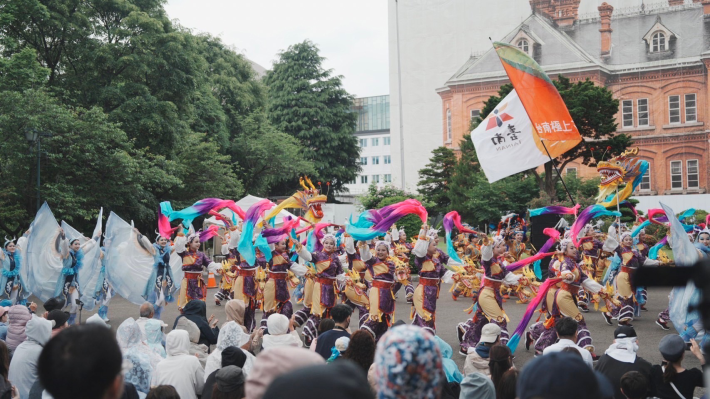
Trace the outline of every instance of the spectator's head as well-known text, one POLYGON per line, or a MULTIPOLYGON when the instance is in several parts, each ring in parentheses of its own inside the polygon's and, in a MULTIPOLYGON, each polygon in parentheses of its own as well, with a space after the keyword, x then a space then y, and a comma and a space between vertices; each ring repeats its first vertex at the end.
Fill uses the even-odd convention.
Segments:
POLYGON ((496 387, 496 399, 516 399, 516 390, 518 375, 519 373, 517 369, 511 368, 504 373, 501 377, 500 381, 496 387))
POLYGON ((350 341, 348 347, 342 354, 343 357, 356 363, 364 372, 368 371, 374 360, 376 346, 376 342, 370 333, 364 330, 358 330, 350 337, 350 341))
POLYGON ((383 399, 410 397, 439 397, 444 376, 441 353, 433 336, 423 329, 415 326, 406 325, 393 328, 383 335, 378 343, 375 356, 374 376, 378 390, 378 398, 383 399))
POLYGON ((154 316, 154 309, 153 305, 149 302, 144 302, 140 307, 139 311, 140 313, 140 317, 149 318, 153 318, 154 316))
POLYGON ((60 297, 53 297, 44 302, 43 306, 45 310, 44 318, 45 316, 45 319, 49 312, 53 310, 58 310, 63 308, 65 304, 65 299, 60 297))
POLYGON ((233 365, 229 365, 218 370, 215 376, 215 382, 212 394, 212 398, 217 399, 240 399, 244 398, 244 390, 245 378, 241 368, 233 365))
POLYGON ((617 327, 614 332, 614 337, 615 341, 621 339, 625 339, 632 338, 637 339, 637 335, 634 328, 631 326, 625 325, 624 325, 617 327))
POLYGON ((246 362, 247 358, 243 350, 237 347, 233 346, 229 346, 221 352, 221 363, 222 367, 230 366, 236 366, 242 368, 246 362))
POLYGON ((8 312, 9 314, 8 325, 8 329, 6 341, 8 348, 12 351, 23 342, 27 339, 26 330, 26 326, 32 316, 28 308, 22 305, 13 305, 8 312))
POLYGON ((579 357, 567 353, 557 352, 535 358, 526 364, 519 376, 517 386, 518 399, 547 399, 570 398, 570 392, 574 392, 575 399, 597 399, 602 397, 598 380, 593 370, 579 357))
POLYGON ((350 342, 350 337, 344 336, 336 339, 334 345, 331 349, 331 356, 327 360, 328 363, 335 361, 336 359, 340 357, 342 353, 346 351, 348 347, 350 342))
POLYGON ((195 323, 188 319, 182 316, 177 322, 175 329, 184 331, 188 332, 190 342, 195 344, 199 343, 200 333, 199 327, 195 323))
POLYGON ((124 351, 136 345, 141 344, 142 338, 142 332, 140 328, 136 322, 133 318, 128 318, 121 323, 118 328, 116 332, 116 337, 120 348, 124 351))
MULTIPOLYGON (((160 320, 152 318, 145 323, 144 327, 146 338, 148 344, 158 345, 162 345, 163 335, 163 324, 160 320)), ((197 329, 197 338, 194 342, 199 342, 199 329, 197 329)), ((190 338, 192 342, 193 336, 191 333, 190 338)))
POLYGON ((491 378, 494 384, 497 388, 504 373, 512 367, 513 363, 513 358, 511 349, 504 345, 496 345, 491 348, 489 358, 489 370, 491 374, 491 378))
POLYGON ((189 335, 187 331, 181 330, 173 330, 166 336, 166 343, 165 347, 166 351, 168 357, 172 357, 181 355, 185 355, 189 354, 190 343, 189 339, 189 335))
POLYGON ((56 399, 90 399, 99 398, 108 399, 121 398, 124 386, 121 372, 122 360, 121 351, 111 331, 103 327, 95 325, 85 325, 72 327, 60 332, 45 346, 40 355, 38 362, 38 374, 41 383, 50 394, 56 399))
POLYGON ((670 334, 672 335, 667 335, 662 338, 659 344, 659 350, 664 360, 667 364, 663 374, 663 379, 665 383, 670 383, 675 377, 677 373, 676 369, 672 364, 679 364, 682 362, 686 348, 686 345, 682 337, 676 334, 670 334))
POLYGON ((574 347, 569 346, 571 347, 566 347, 561 350, 561 352, 569 353, 582 359, 583 359, 583 357, 579 351, 574 347))
POLYGON ((227 302, 225 306, 226 316, 227 322, 233 321, 240 325, 244 326, 245 304, 244 300, 239 299, 232 299, 227 302))
POLYGON ((27 322, 25 331, 26 333, 27 339, 35 342, 42 346, 43 346, 49 341, 52 336, 52 332, 53 322, 35 315, 32 315, 31 319, 27 322))
POLYGON ((182 314, 185 316, 194 316, 206 319, 207 318, 206 309, 206 305, 205 301, 195 299, 188 302, 182 310, 182 314))
POLYGON ((460 399, 496 399, 496 391, 491 379, 481 373, 471 373, 464 377, 460 385, 460 399))
POLYGON ((269 334, 275 336, 283 335, 289 333, 289 328, 290 320, 285 315, 278 313, 274 313, 267 318, 267 329, 269 334))
POLYGON ((173 386, 167 385, 162 385, 151 389, 147 395, 145 399, 180 399, 179 395, 173 386))
POLYGON ((577 321, 570 317, 561 317, 555 324, 555 328, 560 339, 568 339, 576 342, 576 337, 578 325, 577 321))
POLYGON ((110 327, 98 314, 94 314, 86 320, 86 324, 94 324, 102 326, 107 328, 111 328, 110 327))
POLYGON ((348 361, 341 361, 328 365, 315 365, 289 372, 275 379, 269 386, 264 395, 264 399, 301 398, 318 399, 330 399, 335 397, 345 399, 364 399, 373 398, 373 394, 368 384, 364 372, 356 365, 348 361))
POLYGON ((9 351, 7 346, 4 341, 0 341, 0 376, 2 376, 6 383, 8 377, 10 360, 9 359, 9 351))
POLYGON ((0 307, 0 322, 7 323, 8 319, 8 317, 9 307, 0 307))
POLYGON ((643 374, 637 371, 629 371, 622 376, 620 382, 620 388, 623 395, 628 399, 643 399, 647 397, 648 387, 648 380, 643 374))
POLYGON ((331 316, 334 321, 336 325, 343 327, 348 327, 350 323, 350 317, 352 313, 352 309, 350 306, 343 304, 336 304, 331 310, 331 316))
POLYGON ((320 335, 327 331, 332 330, 335 326, 335 322, 330 318, 323 318, 325 319, 321 319, 321 320, 318 327, 318 335, 320 335))
POLYGON ((52 330, 60 330, 70 327, 67 323, 69 317, 69 313, 56 309, 49 312, 47 316, 47 320, 54 321, 54 325, 52 330))
POLYGON ((499 343, 501 331, 501 328, 497 325, 492 323, 488 323, 482 327, 481 333, 481 337, 479 341, 487 346, 491 347, 499 343))
POLYGON ((311 365, 324 364, 325 360, 318 353, 303 348, 299 348, 288 346, 280 346, 260 352, 256 358, 253 366, 247 377, 245 388, 246 399, 261 399, 269 386, 274 379, 290 371, 311 365))

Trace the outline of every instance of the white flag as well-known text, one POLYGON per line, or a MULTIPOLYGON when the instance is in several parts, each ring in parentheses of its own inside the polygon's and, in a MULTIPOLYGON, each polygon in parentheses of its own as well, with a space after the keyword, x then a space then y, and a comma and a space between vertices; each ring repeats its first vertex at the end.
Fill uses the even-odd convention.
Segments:
POLYGON ((477 155, 483 170, 489 182, 492 183, 506 177, 538 166, 550 161, 536 132, 532 129, 532 124, 515 90, 512 90, 498 105, 479 125, 471 134, 471 138, 475 147, 477 155))

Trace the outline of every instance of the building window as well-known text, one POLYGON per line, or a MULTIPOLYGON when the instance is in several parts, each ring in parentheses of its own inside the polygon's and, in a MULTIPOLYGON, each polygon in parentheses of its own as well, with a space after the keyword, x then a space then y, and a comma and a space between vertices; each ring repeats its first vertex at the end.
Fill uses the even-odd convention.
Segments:
POLYGON ((383 145, 385 146, 389 146, 390 144, 390 137, 384 137, 383 140, 383 145))
POLYGON ((451 110, 449 109, 447 109, 447 141, 449 141, 449 143, 452 139, 452 121, 451 110))
POLYGON ((379 165, 379 156, 373 156, 372 159, 372 164, 375 165, 379 165))
POLYGON ((517 44, 518 49, 519 49, 524 52, 524 53, 529 54, 529 42, 525 39, 520 39, 517 44))
POLYGON ((372 146, 375 147, 373 146, 378 146, 379 144, 379 138, 372 138, 371 141, 372 146))
POLYGON ((481 112, 477 109, 472 109, 474 110, 470 110, 470 120, 474 120, 479 117, 481 112))
POLYGON ((649 169, 645 172, 639 185, 639 191, 650 191, 651 189, 650 170, 650 166, 649 169))
POLYGON ((637 118, 638 126, 649 126, 648 99, 637 99, 637 118))
POLYGON ((699 175, 698 160, 687 160, 687 188, 699 188, 699 175))
POLYGON ((671 171, 670 169, 671 177, 671 189, 682 189, 683 187, 682 180, 683 182, 682 175, 682 161, 671 161, 670 163, 671 171))
POLYGON ((367 184, 368 182, 368 176, 366 175, 361 175, 360 178, 361 183, 363 184, 367 184))
POLYGON ((360 164, 363 165, 367 165, 367 157, 361 157, 360 160, 360 164))
POLYGON ((387 155, 383 156, 384 160, 383 158, 383 163, 386 164, 391 164, 391 157, 390 155, 387 155))
POLYGON ((669 96, 669 124, 677 124, 681 123, 680 110, 680 95, 669 96))
POLYGON ((696 94, 685 94, 685 123, 696 122, 697 120, 696 94))
POLYGON ((359 139, 360 147, 367 147, 367 139, 359 139))
POLYGON ((577 168, 575 167, 569 167, 565 169, 566 174, 571 177, 576 177, 577 175, 577 168))
POLYGON ((622 126, 625 128, 631 128, 634 126, 633 115, 633 100, 622 100, 622 126))
POLYGON ((372 176, 373 178, 373 183, 379 183, 380 181, 380 176, 378 175, 374 175, 372 176))
POLYGON ((652 52, 656 52, 665 51, 666 49, 666 39, 665 34, 661 32, 656 32, 652 37, 651 53, 652 52))
POLYGON ((384 182, 387 183, 391 183, 392 179, 391 178, 391 174, 385 174, 384 177, 384 182))

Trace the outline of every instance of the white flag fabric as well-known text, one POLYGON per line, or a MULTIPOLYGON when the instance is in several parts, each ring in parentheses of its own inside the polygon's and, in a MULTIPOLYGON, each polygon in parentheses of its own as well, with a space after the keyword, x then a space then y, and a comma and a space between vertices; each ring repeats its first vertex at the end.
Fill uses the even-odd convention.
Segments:
POLYGON ((537 134, 533 129, 532 124, 515 90, 512 90, 498 105, 479 125, 471 134, 471 138, 475 147, 478 159, 490 184, 506 177, 538 166, 550 161, 537 134))

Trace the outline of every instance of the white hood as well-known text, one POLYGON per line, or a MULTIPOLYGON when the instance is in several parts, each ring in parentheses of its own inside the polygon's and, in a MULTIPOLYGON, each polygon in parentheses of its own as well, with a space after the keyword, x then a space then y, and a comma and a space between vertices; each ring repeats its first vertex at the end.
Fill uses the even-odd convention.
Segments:
POLYGON ((181 330, 173 330, 167 335, 166 340, 166 351, 168 356, 188 355, 189 353, 190 344, 189 335, 187 331, 181 330))
POLYGON ((51 333, 54 323, 53 321, 50 321, 32 314, 32 318, 27 322, 25 331, 28 339, 36 342, 40 345, 43 346, 48 342, 51 337, 51 333))

